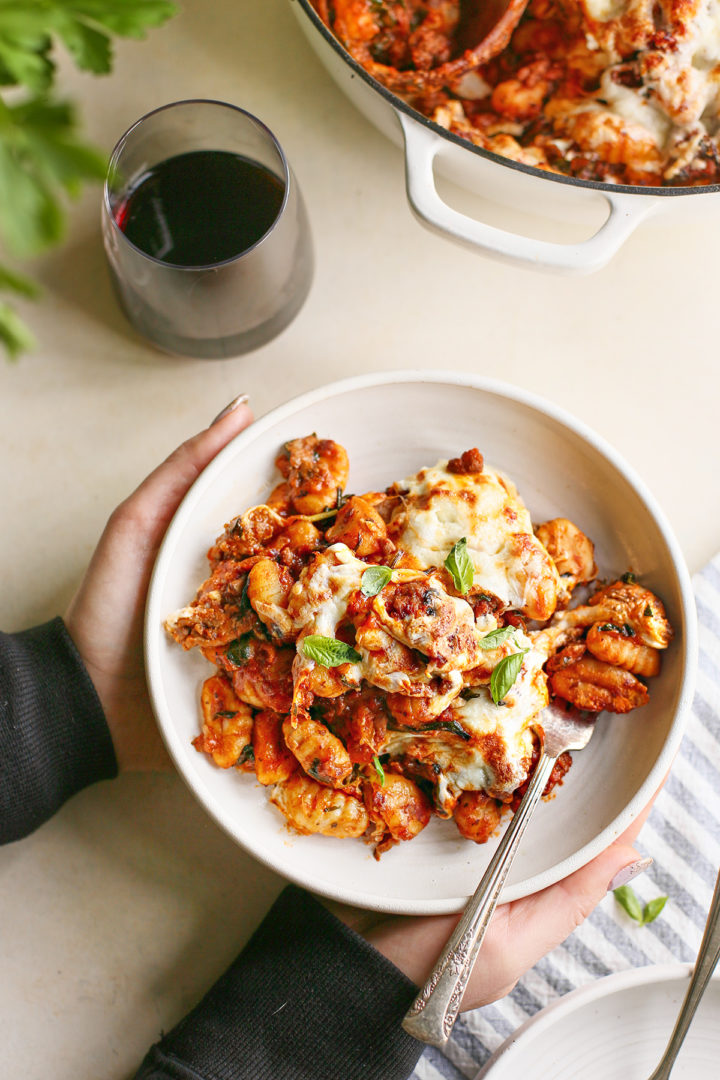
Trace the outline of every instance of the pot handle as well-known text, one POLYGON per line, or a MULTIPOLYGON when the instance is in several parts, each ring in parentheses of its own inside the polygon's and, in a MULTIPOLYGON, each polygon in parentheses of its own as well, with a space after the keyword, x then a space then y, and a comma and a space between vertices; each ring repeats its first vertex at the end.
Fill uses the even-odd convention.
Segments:
POLYGON ((610 207, 608 217, 592 237, 582 242, 567 244, 536 240, 483 223, 455 210, 442 200, 436 188, 433 170, 434 159, 444 144, 439 137, 402 112, 397 112, 404 136, 407 196, 412 210, 424 226, 466 246, 503 261, 565 274, 581 274, 599 270, 614 256, 639 223, 657 208, 658 199, 642 199, 613 192, 611 188, 600 193, 610 207))

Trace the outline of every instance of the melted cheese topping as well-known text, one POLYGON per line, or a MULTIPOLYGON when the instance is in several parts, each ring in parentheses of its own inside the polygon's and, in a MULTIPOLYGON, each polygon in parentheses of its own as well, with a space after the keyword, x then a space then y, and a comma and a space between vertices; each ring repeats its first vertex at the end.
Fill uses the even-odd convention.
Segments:
MULTIPOLYGON (((264 594, 256 588, 250 602, 275 639, 294 644, 292 722, 308 719, 314 696, 368 685, 409 700, 399 708, 401 730, 389 730, 381 752, 398 761, 412 759, 434 779, 436 804, 440 813, 450 814, 462 790, 480 790, 506 801, 527 776, 533 749, 533 725, 548 699, 542 645, 515 627, 501 642, 485 648, 485 637, 499 626, 495 613, 504 607, 546 619, 555 610, 559 581, 554 562, 534 535, 530 516, 512 483, 491 468, 468 474, 451 472, 443 461, 396 485, 398 507, 388 526, 388 536, 416 565, 393 568, 389 579, 373 597, 362 594, 363 577, 369 566, 341 541, 311 555, 286 597, 271 574, 264 594), (348 631, 359 659, 337 665, 331 680, 316 678, 318 663, 305 653, 303 643, 310 634, 336 640, 348 631), (500 704, 494 703, 488 686, 497 663, 517 652, 523 656, 519 673, 500 704), (444 564, 453 546, 465 537, 473 571, 472 586, 463 595, 444 564)), ((274 510, 263 506, 250 509, 241 520, 245 532, 260 531, 266 519, 273 525, 274 510)))
POLYGON ((471 106, 464 110, 462 86, 454 88, 459 98, 439 104, 429 115, 442 126, 488 150, 528 164, 589 179, 636 184, 668 185, 717 183, 720 179, 720 0, 547 0, 539 11, 531 2, 504 56, 504 64, 479 70, 489 85, 482 109, 474 105, 477 95, 467 94, 471 106))
POLYGON ((391 523, 398 547, 407 551, 424 567, 441 566, 455 544, 464 537, 474 569, 473 587, 478 591, 486 591, 500 598, 504 604, 533 618, 547 619, 555 609, 559 584, 555 565, 533 533, 530 516, 512 483, 487 465, 480 474, 454 474, 448 471, 446 462, 441 462, 396 485, 399 490, 407 493, 391 523))
MULTIPOLYGON (((521 673, 501 705, 494 703, 487 688, 479 688, 470 698, 457 698, 443 716, 445 722, 458 724, 469 737, 465 742, 456 734, 392 731, 388 733, 387 748, 393 758, 415 757, 430 764, 442 779, 435 797, 440 812, 450 813, 460 793, 466 790, 482 790, 494 797, 506 800, 526 778, 533 753, 533 731, 537 716, 548 703, 547 685, 542 666, 546 659, 545 654, 531 647, 524 659, 521 673)), ((521 636, 521 642, 531 643, 521 636)))
MULTIPOLYGON (((343 667, 343 682, 358 687, 363 681, 388 692, 431 699, 428 713, 449 729, 423 733, 412 730, 389 731, 384 751, 396 759, 406 756, 424 761, 436 777, 436 807, 441 814, 450 814, 462 790, 480 790, 506 800, 526 777, 533 749, 532 726, 540 710, 547 704, 548 694, 542 666, 547 656, 519 629, 496 649, 481 649, 489 628, 477 626, 468 598, 450 594, 437 574, 400 568, 369 604, 374 620, 368 633, 359 632, 355 647, 362 659, 343 667), (497 661, 520 650, 525 653, 520 673, 501 704, 494 703, 486 684, 465 691, 465 679, 484 661, 483 681, 487 682, 497 661)), ((406 483, 410 495, 405 501, 405 534, 417 533, 413 496, 421 496, 420 519, 427 522, 428 514, 452 524, 448 535, 436 529, 432 553, 438 566, 457 538, 458 519, 463 529, 476 522, 478 530, 467 538, 474 555, 483 555, 482 547, 500 547, 502 554, 493 565, 506 571, 501 579, 493 569, 495 586, 519 577, 507 551, 508 536, 497 522, 530 525, 529 517, 512 487, 494 474, 478 484, 479 477, 447 484, 448 475, 442 466, 421 472, 419 481, 406 483), (512 506, 512 516, 502 514, 506 506, 512 506), (466 514, 451 512, 459 506, 466 514)), ((301 708, 304 683, 315 664, 303 654, 302 642, 307 633, 334 637, 360 587, 367 564, 356 558, 344 543, 337 543, 313 558, 291 590, 287 611, 297 637, 297 655, 293 670, 296 707, 301 708)), ((485 588, 484 559, 478 558, 477 577, 485 588)))

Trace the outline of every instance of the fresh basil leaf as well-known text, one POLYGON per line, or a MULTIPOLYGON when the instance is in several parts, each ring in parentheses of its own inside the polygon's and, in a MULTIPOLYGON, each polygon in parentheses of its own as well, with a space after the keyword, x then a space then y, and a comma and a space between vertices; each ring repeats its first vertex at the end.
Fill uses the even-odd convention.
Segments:
POLYGON ((369 597, 376 596, 391 579, 392 575, 392 571, 389 567, 383 566, 371 566, 363 572, 361 579, 361 591, 364 596, 369 597))
POLYGON ((632 572, 625 572, 621 577, 621 581, 627 584, 634 584, 637 580, 636 575, 632 572))
POLYGON ((515 632, 516 627, 506 626, 494 630, 485 635, 479 642, 479 647, 484 650, 489 650, 497 648, 509 639, 515 632))
POLYGON ((457 720, 442 720, 436 719, 410 727, 406 725, 397 724, 390 721, 389 726, 390 730, 431 732, 442 731, 449 731, 465 741, 469 741, 472 737, 470 733, 465 730, 457 720))
POLYGON ((516 680, 522 667, 523 659, 529 649, 525 649, 502 658, 495 666, 491 674, 490 685, 491 696, 495 704, 500 704, 516 680))
POLYGON ((361 660, 361 655, 353 648, 340 640, 320 635, 309 635, 302 639, 302 651, 306 657, 313 660, 323 666, 330 668, 336 667, 346 663, 353 663, 361 660))
POLYGON ((630 917, 642 925, 643 919, 643 908, 641 902, 632 887, 628 885, 618 887, 614 891, 614 895, 616 899, 630 917))
POLYGON ((254 746, 249 742, 242 750, 236 762, 237 766, 254 760, 254 746))
POLYGON ((248 595, 248 589, 249 575, 247 575, 242 588, 238 605, 238 613, 247 613, 251 608, 251 606, 248 595))
POLYGON ((52 42, 48 32, 49 28, 47 19, 38 12, 9 12, 4 10, 0 12, 0 63, 2 67, 2 83, 8 85, 23 85, 36 92, 44 92, 52 82, 55 67, 49 56, 52 42))
POLYGON ((250 632, 231 642, 228 646, 225 654, 232 664, 239 667, 245 661, 249 659, 250 653, 250 641, 253 635, 250 632))
POLYGON ((467 539, 463 536, 453 547, 446 559, 444 565, 451 575, 458 591, 462 594, 467 593, 473 582, 474 574, 474 567, 470 556, 467 551, 467 539))
POLYGON ((653 611, 650 605, 648 604, 645 608, 643 613, 644 617, 648 617, 649 618, 653 617, 653 611))
POLYGON ((373 758, 373 764, 376 770, 378 777, 381 788, 385 786, 385 775, 383 767, 378 756, 376 754, 373 758))
POLYGON ((646 925, 655 920, 661 913, 668 899, 668 896, 661 896, 649 901, 645 906, 642 917, 642 925, 646 925))

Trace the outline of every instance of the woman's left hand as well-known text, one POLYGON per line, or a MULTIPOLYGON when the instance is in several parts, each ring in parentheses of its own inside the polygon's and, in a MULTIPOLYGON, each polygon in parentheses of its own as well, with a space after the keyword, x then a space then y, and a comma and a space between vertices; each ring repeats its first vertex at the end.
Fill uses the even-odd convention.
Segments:
POLYGON ((169 761, 153 716, 147 692, 143 656, 143 619, 147 589, 157 552, 171 518, 192 483, 218 452, 253 420, 244 395, 229 405, 208 428, 181 445, 112 513, 83 580, 65 615, 65 624, 81 656, 100 699, 112 737, 119 770, 167 768, 169 761))

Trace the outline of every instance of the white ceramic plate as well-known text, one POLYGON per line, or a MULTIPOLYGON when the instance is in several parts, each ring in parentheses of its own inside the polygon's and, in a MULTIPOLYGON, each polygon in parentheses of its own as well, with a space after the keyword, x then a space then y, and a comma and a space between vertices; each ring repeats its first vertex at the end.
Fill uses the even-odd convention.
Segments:
MULTIPOLYGON (((674 964, 639 968, 612 975, 568 994, 530 1019, 500 1047, 477 1076, 475 1080, 515 1080, 522 1076, 547 1080, 647 1080, 659 1062, 672 1031, 692 973, 692 966, 674 964)), ((673 1080, 716 1080, 720 1072, 720 972, 709 983, 672 1072, 673 1080)))
POLYGON ((306 394, 262 417, 221 452, 195 483, 173 519, 158 557, 150 587, 146 620, 146 661, 151 694, 159 725, 178 770, 209 813, 240 844, 285 876, 321 894, 373 909, 413 914, 457 911, 473 891, 496 845, 477 846, 461 838, 452 822, 434 821, 412 842, 397 846, 376 863, 367 844, 293 835, 254 778, 232 770, 221 771, 190 745, 199 728, 199 689, 211 669, 199 654, 186 653, 163 632, 163 619, 190 601, 207 574, 206 552, 227 521, 251 505, 262 501, 277 479, 273 461, 283 441, 314 432, 341 442, 348 450, 351 465, 348 491, 373 490, 476 445, 490 464, 506 472, 517 484, 536 522, 561 514, 575 521, 596 542, 596 559, 604 576, 632 569, 663 598, 678 635, 641 715, 603 717, 589 749, 578 755, 570 774, 554 798, 537 809, 503 894, 507 900, 541 889, 589 861, 625 829, 661 783, 680 741, 683 715, 691 697, 695 649, 694 607, 689 581, 678 547, 650 494, 613 451, 585 427, 548 404, 520 390, 472 376, 422 372, 372 375, 343 381, 306 394))

